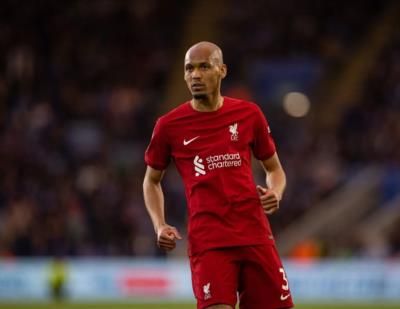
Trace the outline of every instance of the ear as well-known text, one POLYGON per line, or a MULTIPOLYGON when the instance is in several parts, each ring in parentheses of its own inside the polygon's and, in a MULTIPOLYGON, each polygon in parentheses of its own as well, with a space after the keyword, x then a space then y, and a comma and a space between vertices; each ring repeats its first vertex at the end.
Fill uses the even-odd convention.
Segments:
POLYGON ((226 77, 227 73, 227 68, 226 64, 222 64, 220 67, 221 77, 222 79, 226 77))

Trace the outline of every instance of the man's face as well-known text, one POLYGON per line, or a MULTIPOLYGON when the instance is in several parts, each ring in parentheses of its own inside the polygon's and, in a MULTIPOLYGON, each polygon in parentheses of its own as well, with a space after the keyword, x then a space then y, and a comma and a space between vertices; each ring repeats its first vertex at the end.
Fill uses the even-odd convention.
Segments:
POLYGON ((220 63, 217 58, 206 50, 196 50, 187 54, 185 58, 184 71, 185 71, 184 78, 194 99, 204 99, 208 97, 208 95, 218 92, 220 88, 221 80, 226 74, 226 69, 225 65, 220 63))

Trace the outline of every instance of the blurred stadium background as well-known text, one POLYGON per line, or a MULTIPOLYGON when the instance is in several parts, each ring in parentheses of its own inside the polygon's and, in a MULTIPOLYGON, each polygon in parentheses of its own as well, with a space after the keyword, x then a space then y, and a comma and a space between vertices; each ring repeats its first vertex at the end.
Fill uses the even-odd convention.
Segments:
MULTIPOLYGON (((212 40, 222 47, 229 72, 224 84, 224 94, 256 101, 268 116, 288 178, 288 187, 280 212, 270 217, 280 252, 284 259, 293 293, 300 308, 400 308, 400 60, 400 1, 352 0, 348 1, 286 0, 252 1, 229 0, 207 1, 146 0, 50 1, 2 0, 0 7, 0 308, 194 308, 186 256, 186 245, 183 240, 172 254, 166 255, 155 247, 153 230, 143 204, 141 186, 144 169, 143 155, 156 117, 190 97, 183 82, 182 67, 184 53, 191 44, 201 40, 212 40), (155 305, 147 307, 142 302, 155 305)), ((186 206, 181 180, 172 166, 164 181, 168 221, 186 233, 186 206)), ((257 182, 262 183, 263 175, 256 171, 257 182)))

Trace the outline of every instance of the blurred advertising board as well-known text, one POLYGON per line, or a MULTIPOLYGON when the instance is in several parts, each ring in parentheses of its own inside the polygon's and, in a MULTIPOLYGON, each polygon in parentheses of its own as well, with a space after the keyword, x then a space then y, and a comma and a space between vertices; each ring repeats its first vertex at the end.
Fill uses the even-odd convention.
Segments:
MULTIPOLYGON (((187 260, 117 259, 87 259, 67 260, 63 262, 65 269, 64 284, 66 297, 71 300, 83 301, 100 300, 149 301, 178 300, 186 301, 193 300, 189 267, 187 260)), ((338 300, 349 301, 396 301, 400 300, 400 261, 371 261, 355 260, 307 262, 298 262, 286 260, 284 264, 289 278, 291 289, 296 301, 334 301, 338 300)), ((15 259, 0 261, 0 301, 14 301, 47 300, 51 295, 52 261, 43 259, 15 259)))

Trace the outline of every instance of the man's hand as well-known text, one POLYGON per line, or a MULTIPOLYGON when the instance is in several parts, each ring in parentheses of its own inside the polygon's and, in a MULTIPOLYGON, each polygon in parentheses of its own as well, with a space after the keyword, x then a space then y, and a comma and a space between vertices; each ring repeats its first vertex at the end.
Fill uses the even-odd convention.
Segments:
POLYGON ((279 209, 279 205, 280 199, 277 193, 272 190, 265 188, 261 186, 257 185, 257 189, 259 193, 259 197, 265 214, 269 215, 273 213, 277 210, 279 209))
POLYGON ((157 231, 157 243, 158 247, 164 250, 168 251, 173 250, 176 246, 176 239, 182 240, 181 236, 175 227, 165 224, 161 226, 160 226, 157 231))

